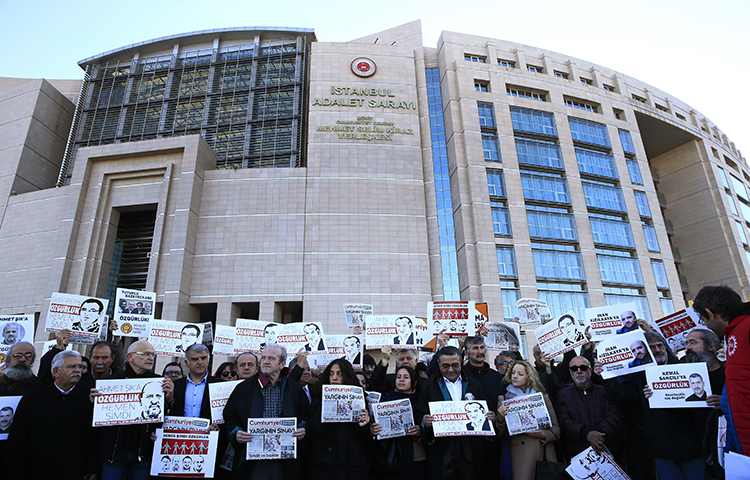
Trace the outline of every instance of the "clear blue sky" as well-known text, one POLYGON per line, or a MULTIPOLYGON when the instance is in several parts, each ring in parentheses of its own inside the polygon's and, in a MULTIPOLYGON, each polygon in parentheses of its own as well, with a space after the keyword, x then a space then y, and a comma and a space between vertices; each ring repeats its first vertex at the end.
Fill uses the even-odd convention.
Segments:
POLYGON ((692 0, 632 0, 626 2, 567 0, 469 2, 440 0, 316 1, 257 1, 133 0, 122 2, 79 0, 27 0, 23 2, 0 0, 0 41, 3 47, 0 77, 82 78, 77 61, 118 47, 161 36, 197 30, 241 26, 281 26, 314 28, 320 41, 346 41, 421 18, 425 46, 434 47, 442 30, 473 34, 522 43, 587 60, 637 78, 685 102, 709 118, 742 150, 745 157, 750 157, 750 96, 747 92, 750 76, 750 0, 715 0, 711 2, 692 0))

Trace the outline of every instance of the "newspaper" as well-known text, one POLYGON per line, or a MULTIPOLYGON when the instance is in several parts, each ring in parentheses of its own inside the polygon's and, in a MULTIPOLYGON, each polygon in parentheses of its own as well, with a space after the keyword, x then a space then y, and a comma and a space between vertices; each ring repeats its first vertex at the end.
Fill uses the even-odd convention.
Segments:
POLYGON ((624 303, 620 304, 612 305, 594 308, 585 309, 585 325, 589 327, 589 331, 592 341, 600 341, 611 335, 626 333, 638 328, 636 321, 636 316, 635 312, 637 308, 636 303, 624 303))
POLYGON ((105 321, 104 317, 108 306, 108 300, 85 296, 61 293, 52 293, 46 319, 46 332, 56 333, 64 329, 69 329, 75 334, 85 337, 99 338, 101 330, 101 326, 105 321))
POLYGON ((552 317, 547 302, 542 300, 530 298, 517 299, 516 305, 517 311, 517 317, 519 325, 533 325, 544 324, 552 320, 552 317))
POLYGON ((212 423, 217 424, 224 423, 223 412, 225 406, 232 392, 243 380, 237 380, 233 381, 225 381, 212 383, 208 384, 211 415, 212 423))
POLYGON ((433 421, 432 426, 435 437, 472 435, 489 436, 495 436, 494 428, 491 421, 485 415, 489 410, 484 400, 471 400, 469 401, 449 401, 429 402, 429 408, 433 421))
POLYGON ((150 323, 154 318, 154 313, 153 309, 156 298, 156 293, 129 289, 117 288, 114 313, 114 319, 117 323, 118 327, 113 333, 113 335, 130 337, 148 337, 150 327, 150 323))
POLYGON ((325 335, 324 338, 328 353, 327 355, 316 355, 308 356, 308 360, 311 368, 324 368, 334 360, 341 358, 345 358, 355 367, 362 368, 363 346, 362 335, 325 335))
POLYGON ((435 336, 444 331, 447 335, 455 337, 468 336, 472 336, 476 334, 476 330, 475 315, 483 315, 475 309, 475 302, 465 302, 455 301, 453 302, 430 302, 428 305, 428 317, 427 319, 429 335, 435 336))
POLYGON ((297 427, 297 418, 249 418, 247 432, 252 434, 252 440, 247 443, 246 460, 297 459, 297 439, 292 436, 297 427))
POLYGON ((0 396, 0 440, 7 440, 10 427, 11 427, 18 404, 22 397, 20 396, 0 396))
POLYGON ((406 436, 409 434, 409 428, 414 426, 414 421, 411 403, 409 398, 379 403, 372 405, 373 422, 378 424, 382 427, 382 431, 377 436, 377 440, 406 436))
POLYGON ((382 393, 373 391, 365 391, 365 395, 368 403, 379 403, 382 396, 382 393))
POLYGON ((205 432, 169 432, 157 428, 150 473, 153 476, 172 476, 184 478, 213 478, 218 442, 218 431, 205 432))
MULTIPOLYGON (((245 352, 250 352, 259 353, 267 341, 266 337, 269 333, 271 328, 279 325, 272 322, 244 319, 237 318, 236 323, 236 339, 234 347, 236 355, 245 352)), ((295 353, 299 350, 293 351, 290 350, 290 353, 295 353)), ((268 343, 276 343, 274 340, 268 343)))
POLYGON ((148 340, 154 348, 157 355, 178 356, 183 356, 188 347, 200 341, 203 337, 203 331, 204 325, 200 324, 194 324, 176 321, 160 320, 154 320, 149 335, 148 340))
POLYGON ((701 324, 698 314, 689 307, 656 320, 656 327, 666 340, 669 347, 675 353, 685 349, 687 335, 690 330, 701 324))
POLYGON ((506 423, 510 435, 515 435, 537 430, 541 430, 552 426, 549 413, 546 406, 542 392, 533 394, 516 397, 512 399, 503 401, 503 405, 508 407, 505 418, 506 423))
POLYGON ((25 342, 34 343, 34 314, 26 315, 4 316, 0 317, 0 332, 2 336, 0 339, 0 364, 4 363, 7 355, 11 347, 18 342, 25 342))
POLYGON ((603 380, 644 370, 648 367, 655 365, 652 354, 642 330, 636 330, 625 334, 608 336, 598 344, 596 349, 597 355, 597 360, 601 363, 603 370, 601 375, 603 380))
POLYGON ((308 355, 308 361, 311 361, 310 357, 316 355, 327 355, 327 351, 322 326, 320 323, 299 323, 281 324, 268 328, 266 336, 266 341, 270 343, 276 343, 285 346, 292 354, 288 356, 287 365, 298 351, 304 349, 308 355))
POLYGON ((647 383, 653 393, 649 400, 650 408, 685 408, 708 407, 706 400, 708 396, 712 395, 710 382, 706 363, 701 363, 673 364, 649 367, 645 370, 647 383))
POLYGON ((162 428, 166 431, 187 431, 208 432, 211 424, 210 420, 196 417, 185 417, 165 416, 162 428))
POLYGON ((235 356, 236 354, 234 345, 236 338, 236 327, 224 325, 217 325, 214 338, 213 355, 226 356, 235 356))
POLYGON ((344 423, 357 422, 358 417, 365 408, 365 402, 362 388, 353 386, 343 385, 324 385, 322 397, 322 423, 344 423))
POLYGON ((581 345, 588 343, 584 333, 584 329, 577 320, 573 311, 571 311, 554 320, 549 322, 534 330, 540 349, 543 354, 548 354, 552 357, 556 357, 576 348, 581 345))
POLYGON ((485 339, 485 345, 487 349, 505 351, 509 350, 518 351, 520 346, 520 327, 518 323, 512 322, 488 322, 483 326, 487 332, 485 339))
POLYGON ((378 349, 388 346, 395 348, 415 348, 419 345, 419 336, 416 330, 415 325, 423 323, 421 319, 412 316, 404 315, 369 315, 366 320, 365 341, 368 349, 378 349))
POLYGON ((95 396, 92 425, 95 427, 115 425, 121 425, 151 423, 161 423, 164 419, 164 394, 162 388, 162 378, 96 380, 96 387, 101 395, 95 396))
POLYGON ((373 306, 365 304, 343 304, 347 326, 350 330, 354 330, 357 326, 363 332, 365 328, 365 317, 368 315, 373 315, 373 306))
POLYGON ((98 341, 102 340, 106 340, 109 323, 109 316, 105 315, 100 323, 99 330, 99 335, 95 337, 89 335, 88 332, 73 332, 68 339, 69 344, 84 345, 92 345, 98 341))
POLYGON ((624 471, 617 465, 612 457, 607 452, 597 452, 591 446, 571 459, 570 465, 566 468, 566 472, 575 480, 587 480, 591 479, 604 480, 631 480, 624 471))
POLYGON ((202 324, 204 327, 203 332, 202 339, 201 343, 205 345, 213 345, 213 341, 214 337, 213 332, 213 326, 212 322, 203 322, 202 324))

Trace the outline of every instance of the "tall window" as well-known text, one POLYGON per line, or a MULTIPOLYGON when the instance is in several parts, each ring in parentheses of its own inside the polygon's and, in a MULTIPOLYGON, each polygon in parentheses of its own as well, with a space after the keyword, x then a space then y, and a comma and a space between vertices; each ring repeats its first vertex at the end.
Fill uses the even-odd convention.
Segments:
POLYGON ((730 189, 727 177, 725 172, 722 168, 718 167, 717 166, 722 183, 725 189, 729 190, 730 189))
POLYGON ((497 135, 488 133, 482 133, 482 139, 483 145, 484 157, 486 161, 492 161, 501 162, 500 150, 497 135))
POLYGON ((597 151, 576 147, 575 150, 578 162, 579 170, 582 174, 594 175, 614 179, 618 179, 617 169, 615 163, 614 157, 597 151))
POLYGON ((535 244, 538 248, 532 248, 536 277, 540 280, 584 281, 585 276, 580 252, 572 251, 572 245, 569 250, 554 250, 550 248, 559 248, 568 246, 539 244, 535 244))
POLYGON ((739 215, 735 202, 732 195, 729 191, 724 192, 726 193, 727 200, 730 206, 730 209, 733 214, 737 216, 739 215))
POLYGON ((647 297, 635 294, 612 294, 606 293, 607 289, 605 287, 605 301, 607 305, 615 305, 623 303, 636 303, 636 311, 635 311, 637 318, 641 318, 650 321, 651 317, 647 297))
POLYGON ((524 196, 526 200, 569 204, 570 200, 567 183, 566 179, 548 174, 526 172, 522 172, 521 177, 524 196))
POLYGON ((744 183, 733 175, 729 175, 736 194, 740 198, 748 202, 748 195, 744 183))
POLYGON ((571 288, 577 288, 582 290, 582 286, 575 284, 553 284, 545 282, 537 282, 539 299, 547 302, 550 312, 553 317, 558 317, 572 310, 575 312, 578 318, 585 318, 585 309, 590 308, 589 296, 587 292, 575 290, 568 290, 571 288))
POLYGON ((636 258, 619 256, 605 255, 597 255, 602 282, 607 283, 626 285, 643 286, 643 281, 639 263, 636 258))
POLYGON ((625 154, 635 155, 635 151, 631 135, 629 131, 620 129, 619 134, 621 141, 622 147, 625 154))
POLYGON ((632 234, 630 223, 606 218, 602 218, 590 216, 590 223, 592 231, 594 243, 603 245, 628 248, 636 248, 632 234))
POLYGON ((478 102, 478 111, 480 123, 480 126, 483 127, 495 128, 496 126, 493 104, 490 103, 478 102))
POLYGON ((530 237, 533 239, 544 240, 573 241, 578 240, 574 216, 568 213, 562 213, 538 210, 534 207, 527 207, 527 217, 530 237))
POLYGON ((552 168, 563 169, 563 163, 559 145, 551 142, 518 138, 515 141, 519 164, 533 166, 538 166, 552 168))
POLYGON ((644 224, 643 229, 648 251, 653 252, 660 252, 660 249, 654 226, 644 224))
POLYGON ((514 250, 514 247, 497 247, 497 256, 499 272, 500 277, 507 278, 513 278, 517 277, 517 273, 514 250))
POLYGON ((492 206, 491 210, 493 222, 493 230, 495 235, 502 236, 508 236, 512 235, 509 212, 507 207, 496 206, 492 206))
POLYGON ((621 188, 592 181, 581 181, 587 206, 591 208, 626 213, 626 208, 621 188))
POLYGON ((652 268, 654 273, 655 281, 657 288, 669 290, 669 285, 665 268, 663 262, 659 260, 651 260, 652 268))
POLYGON ((744 245, 748 245, 748 242, 747 237, 745 233, 744 228, 741 222, 735 220, 736 226, 741 240, 744 245))
POLYGON ((503 171, 499 170, 493 170, 487 169, 487 178, 488 182, 489 194, 492 197, 505 197, 506 195, 504 185, 503 171))
POLYGON ((646 218, 651 218, 650 208, 646 194, 643 192, 638 191, 634 191, 634 194, 638 210, 640 216, 646 218))
POLYGON ((603 147, 610 149, 611 145, 606 126, 601 124, 572 117, 569 117, 569 122, 572 136, 574 141, 603 147))
POLYGON ((630 180, 632 184, 643 185, 643 181, 639 166, 636 160, 627 159, 626 162, 628 169, 630 180))
POLYGON ((557 131, 553 113, 539 111, 511 106, 510 109, 513 128, 515 131, 557 137, 557 131))

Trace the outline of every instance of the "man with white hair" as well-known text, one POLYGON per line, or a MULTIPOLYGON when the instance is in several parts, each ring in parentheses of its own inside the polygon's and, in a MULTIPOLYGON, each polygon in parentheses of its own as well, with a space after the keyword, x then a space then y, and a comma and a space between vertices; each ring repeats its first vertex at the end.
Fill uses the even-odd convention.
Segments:
POLYGON ((0 396, 17 396, 26 394, 41 387, 42 385, 34 374, 32 368, 36 355, 34 347, 30 342, 18 342, 11 347, 5 359, 5 371, 0 377, 0 396))
POLYGON ((85 365, 79 353, 74 351, 63 351, 54 357, 51 366, 54 382, 23 396, 16 411, 7 442, 3 478, 51 478, 67 480, 95 480, 97 470, 91 432, 92 416, 92 404, 85 396, 71 394, 79 383, 85 365), (61 437, 51 433, 50 427, 57 432, 63 432, 65 445, 75 446, 75 456, 71 457, 70 448, 61 448, 61 437))

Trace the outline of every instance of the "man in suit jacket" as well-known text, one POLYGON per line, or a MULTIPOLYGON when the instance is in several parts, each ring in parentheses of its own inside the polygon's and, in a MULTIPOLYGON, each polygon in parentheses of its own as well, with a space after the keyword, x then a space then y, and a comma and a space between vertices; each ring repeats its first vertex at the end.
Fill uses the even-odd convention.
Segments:
POLYGON ((185 355, 185 363, 189 371, 188 375, 174 382, 174 401, 168 410, 170 416, 200 417, 210 419, 210 408, 208 384, 221 381, 208 374, 209 352, 206 346, 196 343, 187 348, 185 355))

